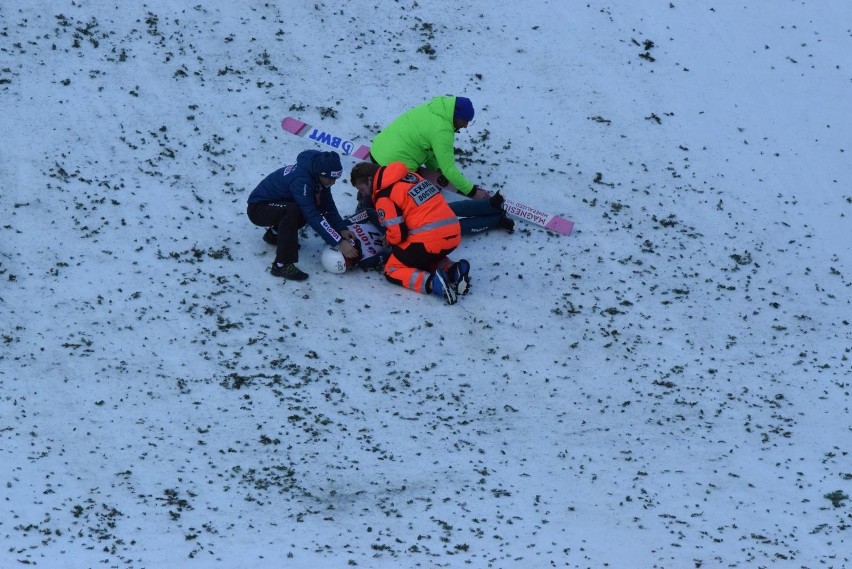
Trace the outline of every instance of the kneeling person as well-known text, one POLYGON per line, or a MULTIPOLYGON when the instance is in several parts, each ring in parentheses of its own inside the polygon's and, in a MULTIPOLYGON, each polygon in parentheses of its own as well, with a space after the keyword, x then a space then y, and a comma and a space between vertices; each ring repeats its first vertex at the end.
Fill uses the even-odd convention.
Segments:
POLYGON ((391 254, 385 265, 385 276, 390 282, 418 292, 437 295, 450 304, 455 304, 458 294, 467 294, 470 284, 470 264, 465 259, 455 263, 448 257, 461 243, 461 228, 458 220, 438 188, 417 174, 409 172, 404 163, 394 162, 385 167, 366 163, 357 164, 353 169, 351 181, 361 195, 368 194, 381 224, 385 230, 385 241, 391 248, 391 254))
POLYGON ((276 257, 270 272, 275 276, 297 281, 307 279, 309 275, 294 265, 298 260, 298 230, 307 223, 331 246, 336 246, 345 257, 352 258, 358 254, 352 242, 354 238, 342 219, 332 196, 331 188, 342 173, 340 158, 336 152, 322 152, 308 149, 298 155, 295 164, 282 167, 265 177, 251 193, 248 199, 247 214, 251 222, 267 229, 263 238, 268 243, 276 245, 276 257))

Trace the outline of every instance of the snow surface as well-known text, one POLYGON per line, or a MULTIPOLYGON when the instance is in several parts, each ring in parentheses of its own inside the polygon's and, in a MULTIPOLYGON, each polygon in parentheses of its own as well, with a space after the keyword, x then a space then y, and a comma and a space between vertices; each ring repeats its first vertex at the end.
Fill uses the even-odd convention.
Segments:
MULTIPOLYGON (((850 415, 852 148, 852 4, 848 0, 537 2, 208 2, 176 8, 173 1, 38 0, 0 3, 0 94, 3 110, 0 223, 0 567, 569 567, 852 567, 852 419, 850 415), (313 144, 280 131, 279 120, 289 114, 363 142, 408 107, 443 94, 467 95, 477 107, 476 121, 457 138, 463 170, 479 183, 576 221, 574 234, 565 238, 534 228, 466 239, 457 254, 473 261, 474 291, 454 306, 391 286, 378 272, 333 275, 321 272, 321 239, 305 233, 299 265, 312 275, 305 283, 283 282, 267 274, 274 253, 245 215, 245 198, 261 178, 313 144)), ((334 188, 344 214, 354 209, 354 190, 344 181, 334 188)))

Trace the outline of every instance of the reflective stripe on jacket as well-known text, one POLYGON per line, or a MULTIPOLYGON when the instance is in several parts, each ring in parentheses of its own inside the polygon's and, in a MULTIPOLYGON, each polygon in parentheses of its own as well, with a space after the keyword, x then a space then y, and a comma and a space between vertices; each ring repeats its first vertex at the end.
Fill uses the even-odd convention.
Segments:
POLYGON ((448 245, 457 246, 460 241, 461 229, 457 218, 438 188, 417 174, 409 172, 404 163, 396 162, 378 169, 373 179, 373 197, 379 220, 386 229, 386 241, 389 245, 404 247, 410 243, 423 243, 429 251, 446 249, 448 245))

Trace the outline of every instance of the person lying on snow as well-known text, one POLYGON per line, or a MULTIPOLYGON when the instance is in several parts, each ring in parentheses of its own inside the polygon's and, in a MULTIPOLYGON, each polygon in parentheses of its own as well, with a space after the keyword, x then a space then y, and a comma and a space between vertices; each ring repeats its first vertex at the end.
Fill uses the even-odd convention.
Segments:
POLYGON ((294 264, 298 262, 298 230, 308 224, 322 237, 329 246, 336 247, 345 258, 356 258, 360 254, 353 243, 355 238, 340 215, 331 193, 331 188, 343 172, 339 155, 332 151, 306 150, 297 155, 296 164, 282 167, 265 177, 251 193, 248 198, 247 215, 253 224, 268 228, 262 239, 268 243, 276 245, 276 256, 271 268, 272 275, 290 280, 300 281, 308 278, 308 274, 302 271, 294 264))
POLYGON ((327 272, 340 274, 357 267, 365 271, 373 269, 381 270, 390 253, 390 249, 385 242, 384 231, 381 227, 374 209, 371 207, 358 210, 353 214, 344 218, 349 230, 353 234, 355 239, 354 243, 359 254, 356 258, 346 258, 338 249, 327 247, 321 255, 321 263, 327 272))

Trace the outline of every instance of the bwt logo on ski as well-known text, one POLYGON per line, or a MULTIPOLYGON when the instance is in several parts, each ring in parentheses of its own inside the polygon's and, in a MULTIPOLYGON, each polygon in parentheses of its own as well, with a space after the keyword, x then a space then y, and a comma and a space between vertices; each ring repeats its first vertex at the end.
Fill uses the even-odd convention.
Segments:
POLYGON ((345 155, 350 155, 354 148, 354 144, 350 141, 332 135, 316 128, 313 128, 308 138, 316 141, 336 149, 340 149, 345 155))

